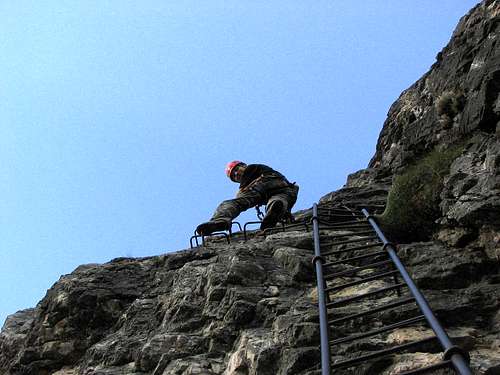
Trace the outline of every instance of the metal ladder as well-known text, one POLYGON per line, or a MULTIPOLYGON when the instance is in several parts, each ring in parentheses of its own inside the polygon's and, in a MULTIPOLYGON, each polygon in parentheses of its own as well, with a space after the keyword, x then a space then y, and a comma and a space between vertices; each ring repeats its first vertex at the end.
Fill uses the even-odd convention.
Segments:
MULTIPOLYGON (((206 235, 200 235, 195 230, 193 234, 190 238, 190 248, 192 249, 200 246, 198 239, 201 239, 201 246, 206 246, 206 237, 212 237, 224 239, 229 244, 231 243, 231 239, 242 240, 245 242, 249 240, 249 226, 260 225, 265 215, 260 211, 259 206, 256 206, 257 216, 258 220, 246 222, 242 227, 240 223, 236 221, 231 222, 231 226, 227 232, 223 231, 219 231, 206 235), (233 232, 232 227, 238 226, 239 232, 233 232)), ((260 232, 263 235, 267 235, 276 232, 291 230, 291 229, 295 230, 299 228, 309 231, 311 228, 311 224, 306 219, 301 221, 295 221, 291 223, 286 223, 286 221, 281 221, 275 228, 268 228, 260 232)))
POLYGON ((316 270, 321 338, 321 375, 330 375, 342 368, 354 368, 368 363, 372 360, 407 351, 435 341, 439 342, 443 351, 443 360, 428 366, 399 373, 398 375, 410 375, 428 373, 434 370, 446 368, 454 369, 458 375, 472 375, 468 353, 454 345, 432 311, 428 303, 404 267, 396 252, 396 246, 388 241, 366 208, 360 209, 332 204, 314 205, 312 218, 315 255, 313 261, 316 270), (352 343, 387 332, 420 323, 426 323, 432 330, 434 334, 423 339, 390 347, 332 362, 332 356, 343 344, 352 343), (353 323, 381 312, 395 309, 416 303, 416 315, 382 327, 378 327, 347 335, 342 335, 342 326, 349 322, 353 323), (337 311, 341 308, 366 299, 381 298, 390 294, 394 297, 391 301, 385 301, 365 311, 343 315, 337 311), (335 294, 347 288, 359 285, 372 283, 379 280, 389 281, 390 285, 365 293, 336 299, 335 294), (325 237, 320 235, 322 229, 348 232, 328 236, 328 242, 322 241, 325 237), (345 278, 352 279, 346 282, 345 278), (334 270, 341 267, 345 269, 334 270))

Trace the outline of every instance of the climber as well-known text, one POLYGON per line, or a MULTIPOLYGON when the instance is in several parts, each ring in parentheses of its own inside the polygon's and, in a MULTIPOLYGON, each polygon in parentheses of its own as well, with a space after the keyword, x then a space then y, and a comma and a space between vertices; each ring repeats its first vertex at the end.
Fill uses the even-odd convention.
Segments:
POLYGON ((246 164, 240 161, 232 161, 226 165, 226 174, 232 181, 240 184, 236 198, 223 201, 217 208, 210 221, 200 224, 196 229, 197 233, 203 235, 207 235, 216 231, 229 230, 233 219, 237 217, 240 213, 254 206, 266 204, 266 214, 262 221, 260 228, 262 230, 273 227, 281 220, 292 217, 291 210, 296 201, 299 188, 295 183, 291 183, 280 173, 265 165, 259 164, 246 164))

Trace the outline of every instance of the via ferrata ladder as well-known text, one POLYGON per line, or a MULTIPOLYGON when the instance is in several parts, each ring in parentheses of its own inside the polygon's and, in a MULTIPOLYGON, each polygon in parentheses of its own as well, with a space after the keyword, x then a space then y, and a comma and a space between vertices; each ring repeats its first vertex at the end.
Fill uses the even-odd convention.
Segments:
POLYGON ((392 354, 410 351, 427 344, 438 341, 444 353, 441 361, 422 368, 401 372, 397 375, 410 375, 428 373, 438 369, 451 368, 459 375, 472 375, 469 365, 469 356, 465 351, 454 345, 432 311, 429 305, 396 254, 396 246, 387 240, 374 219, 366 209, 356 210, 344 206, 324 204, 320 207, 314 204, 312 217, 315 254, 313 261, 316 270, 321 338, 321 374, 326 375, 338 373, 340 369, 346 369, 369 364, 371 360, 383 358, 392 354), (423 323, 428 323, 434 334, 422 339, 369 352, 359 352, 346 358, 337 354, 354 347, 362 347, 362 340, 401 328, 423 323), (362 320, 369 320, 377 314, 388 311, 396 315, 395 310, 412 304, 417 306, 399 312, 405 319, 380 327, 373 327, 350 334, 345 334, 347 323, 358 324, 358 328, 364 325, 362 320), (369 285, 376 281, 385 282, 383 287, 360 294, 339 298, 335 295, 355 286, 369 285), (346 307, 355 305, 358 301, 377 299, 378 303, 383 297, 390 295, 394 297, 389 301, 385 299, 367 310, 353 313, 345 312, 346 307), (319 232, 324 229, 342 232, 328 237, 328 242, 324 242, 325 237, 319 232))

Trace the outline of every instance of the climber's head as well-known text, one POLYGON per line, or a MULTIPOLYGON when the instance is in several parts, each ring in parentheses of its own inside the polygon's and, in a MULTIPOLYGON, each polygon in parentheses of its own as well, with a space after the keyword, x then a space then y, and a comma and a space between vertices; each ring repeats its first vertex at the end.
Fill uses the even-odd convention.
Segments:
POLYGON ((226 169, 226 175, 234 182, 240 182, 241 177, 247 165, 243 162, 239 161, 232 161, 227 164, 226 169))

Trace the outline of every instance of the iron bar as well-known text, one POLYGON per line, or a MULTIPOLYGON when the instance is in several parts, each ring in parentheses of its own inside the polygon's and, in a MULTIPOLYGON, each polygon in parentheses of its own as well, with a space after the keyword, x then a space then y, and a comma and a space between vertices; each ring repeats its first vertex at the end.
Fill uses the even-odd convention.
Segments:
POLYGON ((192 237, 191 235, 190 242, 190 248, 192 249, 194 248, 193 243, 193 238, 196 242, 196 247, 199 247, 198 239, 196 239, 200 236, 194 235, 192 237))
POLYGON ((315 255, 313 262, 315 266, 317 279, 318 304, 319 309, 320 327, 321 353, 322 371, 322 375, 331 375, 330 370, 330 356, 329 333, 329 327, 327 319, 326 298, 324 289, 325 281, 323 277, 322 263, 320 262, 324 261, 321 255, 319 229, 317 214, 318 211, 317 204, 313 204, 313 232, 315 255))
POLYGON ((359 357, 346 360, 332 364, 332 369, 337 368, 348 367, 365 361, 401 351, 420 345, 425 344, 432 341, 437 338, 434 336, 423 339, 399 345, 389 348, 373 352, 369 354, 365 355, 359 357))
MULTIPOLYGON (((380 312, 405 305, 415 301, 413 297, 410 297, 387 304, 358 313, 331 320, 329 322, 331 326, 337 324, 341 323, 345 321, 356 319, 361 317, 368 316, 375 313, 380 312)), ((334 312, 330 312, 329 316, 334 314, 334 312)))
POLYGON ((426 320, 424 319, 426 318, 422 315, 416 317, 405 320, 386 326, 370 331, 357 334, 341 338, 330 342, 331 345, 336 345, 341 344, 359 339, 365 338, 377 335, 377 334, 389 331, 415 323, 426 320))
POLYGON ((346 303, 357 301, 366 298, 379 294, 392 291, 406 284, 402 283, 401 284, 393 285, 365 293, 349 297, 333 302, 327 304, 327 308, 331 308, 336 307, 342 305, 346 303))
POLYGON ((249 221, 251 222, 246 222, 244 225, 243 234, 244 232, 244 240, 247 241, 247 226, 250 225, 256 224, 260 224, 263 222, 261 221, 249 221))
POLYGON ((203 245, 205 245, 205 238, 208 237, 224 237, 229 245, 230 243, 230 237, 227 233, 223 232, 214 232, 212 233, 207 235, 203 235, 201 236, 202 238, 203 245))
POLYGON ((337 261, 329 262, 325 263, 324 266, 327 267, 340 264, 343 264, 347 262, 360 260, 380 255, 386 255, 386 251, 377 251, 379 252, 374 252, 366 254, 359 256, 342 259, 337 261))
POLYGON ((334 224, 325 223, 319 219, 319 223, 323 226, 320 227, 321 230, 346 230, 361 229, 365 229, 370 226, 369 225, 368 223, 359 224, 347 225, 338 226, 334 224))
POLYGON ((369 282, 370 281, 381 279, 385 277, 389 277, 393 275, 399 271, 390 271, 388 272, 380 273, 369 277, 363 278, 362 279, 331 287, 328 288, 324 291, 329 292, 331 292, 341 290, 349 287, 358 285, 369 282))
MULTIPOLYGON (((322 244, 322 246, 334 246, 351 243, 373 240, 378 240, 378 236, 366 236, 368 237, 363 237, 356 239, 348 240, 322 244)), ((371 230, 370 232, 362 233, 361 232, 356 234, 356 235, 365 234, 371 234, 372 232, 371 230)), ((347 237, 347 235, 339 235, 335 237, 347 237)))
MULTIPOLYGON (((416 285, 399 258, 394 247, 387 239, 374 219, 364 207, 362 211, 382 242, 394 264, 399 271, 401 276, 406 283, 411 293, 415 298, 417 304, 424 315, 429 325, 435 333, 445 352, 456 348, 432 311, 427 301, 416 285)), ((453 365, 460 375, 472 375, 472 372, 463 353, 459 350, 456 350, 449 355, 453 365)))
POLYGON ((320 218, 319 219, 319 223, 324 225, 326 227, 339 228, 339 229, 343 228, 360 227, 370 226, 369 222, 363 221, 353 221, 349 223, 345 223, 340 224, 337 222, 326 222, 320 218))
POLYGON ((242 228, 240 223, 238 222, 235 221, 231 222, 231 229, 233 225, 237 225, 238 226, 240 233, 242 230, 242 228))
MULTIPOLYGON (((364 222, 364 219, 363 221, 357 220, 350 220, 346 221, 340 221, 335 223, 335 225, 351 225, 357 223, 364 222)), ((309 220, 312 221, 312 218, 309 220)), ((320 221, 319 217, 318 218, 320 221)))
POLYGON ((351 274, 351 273, 355 273, 359 271, 385 265, 392 263, 390 262, 392 261, 389 260, 385 261, 377 262, 362 266, 360 266, 347 270, 332 274, 329 274, 325 275, 325 280, 331 280, 338 277, 351 274))
POLYGON ((332 214, 324 213, 320 213, 319 212, 318 217, 323 218, 321 217, 344 218, 355 218, 364 219, 364 216, 360 215, 352 215, 341 213, 343 214, 332 214))
POLYGON ((335 211, 344 213, 348 213, 350 212, 348 209, 344 208, 339 208, 339 206, 335 204, 331 204, 321 203, 318 206, 318 211, 323 210, 335 211))
POLYGON ((348 248, 340 250, 331 251, 323 253, 323 256, 327 256, 340 254, 348 252, 360 250, 378 246, 383 245, 383 243, 381 242, 376 242, 371 244, 353 247, 348 248))

